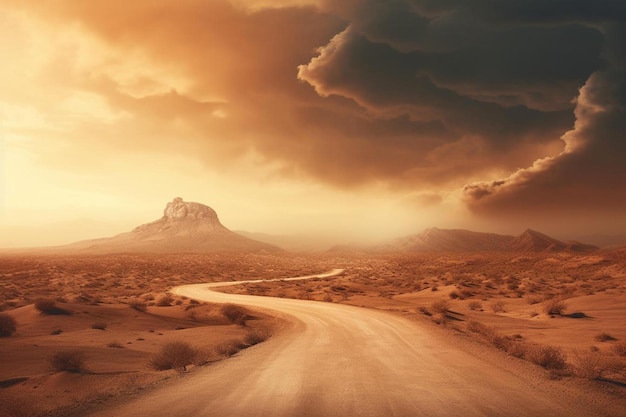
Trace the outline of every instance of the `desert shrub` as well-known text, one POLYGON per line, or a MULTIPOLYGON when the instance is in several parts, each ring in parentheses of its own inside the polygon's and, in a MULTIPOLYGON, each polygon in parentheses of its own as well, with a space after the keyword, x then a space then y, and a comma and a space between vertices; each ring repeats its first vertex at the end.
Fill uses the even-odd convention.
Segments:
POLYGON ((233 304, 226 304, 221 307, 221 312, 230 322, 239 325, 244 326, 246 325, 246 321, 249 317, 248 310, 241 306, 233 304))
POLYGON ((156 305, 162 307, 170 306, 173 300, 173 298, 169 295, 164 295, 157 300, 156 305))
POLYGON ((448 311, 449 307, 448 301, 444 299, 440 300, 439 300, 432 303, 430 309, 431 311, 437 314, 444 314, 448 311))
POLYGON ((107 345, 107 347, 112 348, 122 348, 124 347, 121 343, 117 341, 112 341, 114 342, 109 342, 107 345))
POLYGON ((62 333, 63 332, 62 329, 55 329, 50 332, 50 335, 58 335, 62 333))
POLYGON ((482 310, 482 303, 478 301, 474 300, 469 302, 468 306, 470 310, 482 310))
POLYGON ((449 296, 451 299, 455 299, 459 298, 460 295, 459 294, 457 291, 453 291, 449 293, 449 296))
POLYGON ((467 323, 467 330, 477 333, 485 335, 489 333, 493 332, 493 329, 475 320, 469 320, 467 323))
POLYGON ((567 366, 565 354, 558 348, 553 346, 534 346, 529 348, 526 353, 525 358, 534 363, 548 370, 561 370, 567 366))
POLYGON ((606 376, 614 374, 622 374, 626 368, 626 363, 618 357, 604 354, 597 350, 588 350, 590 351, 579 352, 575 352, 573 362, 574 374, 579 377, 592 380, 605 378, 606 376))
POLYGON ((137 299, 130 301, 129 306, 133 309, 137 311, 144 312, 148 311, 147 310, 147 304, 137 299))
POLYGON ((601 333, 596 334, 594 338, 596 341, 601 342, 613 341, 617 340, 616 338, 609 334, 605 332, 601 332, 601 333))
POLYGON ((527 295, 526 298, 527 303, 531 305, 537 304, 541 302, 542 301, 542 297, 538 295, 527 295))
POLYGON ((234 339, 229 341, 222 343, 215 348, 216 352, 220 355, 224 356, 229 357, 234 355, 246 347, 245 343, 238 339, 234 339))
POLYGON ((505 304, 503 301, 499 300, 499 301, 492 302, 490 306, 491 308, 494 313, 505 312, 505 304))
POLYGON ((69 372, 83 372, 86 370, 85 363, 85 353, 81 350, 76 349, 57 352, 47 359, 53 372, 58 372, 66 371, 69 372))
POLYGON ((270 335, 267 331, 255 330, 246 334, 245 338, 244 339, 244 343, 251 346, 262 342, 268 339, 270 335))
POLYGON ((623 343, 619 343, 614 346, 613 347, 613 351, 619 356, 626 356, 626 342, 621 342, 623 343))
POLYGON ((70 312, 62 308, 57 305, 55 300, 47 298, 40 298, 35 301, 34 306, 37 310, 41 312, 41 314, 52 315, 68 315, 70 312))
POLYGON ((555 298, 544 301, 544 312, 549 315, 562 315, 566 308, 566 303, 562 299, 555 298))
POLYGON ((93 328, 91 329, 106 330, 107 327, 107 323, 101 322, 95 322, 97 323, 93 323, 91 327, 93 328))
POLYGON ((8 337, 12 335, 16 331, 17 327, 17 322, 13 317, 6 313, 0 313, 0 337, 8 337))
POLYGON ((164 344, 161 349, 150 358, 149 363, 152 368, 159 371, 173 369, 180 371, 186 371, 186 367, 194 362, 198 354, 198 350, 188 343, 180 341, 175 341, 164 344))

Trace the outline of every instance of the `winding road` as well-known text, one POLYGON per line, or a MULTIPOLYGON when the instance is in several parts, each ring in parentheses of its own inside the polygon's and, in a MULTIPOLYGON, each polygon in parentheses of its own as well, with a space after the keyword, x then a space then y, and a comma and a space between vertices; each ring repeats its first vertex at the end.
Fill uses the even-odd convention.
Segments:
MULTIPOLYGON (((478 357, 444 342, 426 326, 386 312, 330 303, 221 293, 212 290, 217 287, 237 283, 214 283, 181 286, 172 290, 175 294, 214 303, 235 303, 268 310, 286 319, 291 324, 286 329, 266 342, 248 349, 234 357, 194 373, 173 384, 152 391, 123 405, 100 412, 98 416, 175 417, 234 416, 238 417, 257 416, 324 416, 464 416, 541 416, 562 417, 616 415, 614 410, 605 414, 594 405, 555 389, 556 382, 515 374, 504 366, 495 364, 486 357, 478 357)), ((327 277, 339 274, 341 269, 317 276, 327 277)), ((292 279, 305 279, 313 276, 292 279)))

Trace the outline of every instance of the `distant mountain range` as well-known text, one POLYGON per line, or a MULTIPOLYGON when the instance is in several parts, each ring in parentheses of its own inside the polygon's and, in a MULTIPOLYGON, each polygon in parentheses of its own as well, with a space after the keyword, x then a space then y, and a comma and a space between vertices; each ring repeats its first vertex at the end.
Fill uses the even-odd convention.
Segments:
POLYGON ((397 239, 388 244, 377 247, 376 251, 393 252, 490 252, 496 251, 501 252, 509 251, 516 252, 556 252, 560 251, 585 252, 597 250, 596 246, 584 244, 576 241, 563 242, 539 232, 528 229, 518 236, 502 235, 498 234, 477 232, 459 229, 449 229, 429 228, 418 234, 397 239))
POLYGON ((181 198, 176 198, 166 205, 163 217, 153 222, 141 225, 129 232, 110 237, 83 241, 57 248, 61 250, 84 253, 134 253, 138 252, 153 253, 177 253, 228 252, 247 252, 251 253, 266 252, 279 252, 283 250, 270 244, 247 238, 231 231, 221 224, 215 211, 208 206, 194 202, 186 202, 181 198))

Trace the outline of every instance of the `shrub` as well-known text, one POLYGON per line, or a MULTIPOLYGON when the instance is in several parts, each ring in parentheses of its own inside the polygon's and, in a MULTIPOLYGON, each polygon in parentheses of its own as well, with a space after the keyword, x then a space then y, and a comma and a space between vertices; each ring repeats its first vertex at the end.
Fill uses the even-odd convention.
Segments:
POLYGON ((188 343, 180 341, 175 341, 164 344, 159 351, 151 357, 149 363, 152 368, 159 371, 173 369, 183 372, 186 371, 186 367, 194 362, 198 354, 198 350, 188 343))
POLYGON ((164 295, 157 300, 156 305, 162 307, 170 306, 173 301, 173 298, 169 295, 164 295))
POLYGON ((246 335, 243 342, 251 346, 262 342, 268 339, 270 335, 267 331, 266 331, 255 330, 250 332, 246 335))
POLYGON ((147 310, 147 304, 137 299, 130 301, 129 306, 133 309, 137 311, 144 312, 148 311, 147 310))
POLYGON ((248 310, 241 306, 233 304, 226 304, 221 307, 221 312, 230 322, 239 325, 244 326, 246 325, 246 321, 249 317, 248 310))
POLYGON ((534 346, 529 348, 525 356, 528 360, 548 370, 561 370, 566 368, 566 357, 559 348, 552 346, 534 346))
POLYGON ((626 342, 622 342, 613 346, 613 351, 619 356, 626 356, 626 342))
POLYGON ((62 329, 55 329, 51 331, 50 335, 58 335, 62 333, 63 332, 62 329))
POLYGON ((17 322, 13 317, 6 313, 0 313, 0 337, 8 337, 12 335, 16 330, 17 326, 17 322))
POLYGON ((60 372, 64 371, 71 372, 83 372, 86 370, 85 365, 85 352, 75 349, 73 350, 63 351, 57 352, 48 358, 51 369, 55 372, 60 372))
POLYGON ((105 330, 106 330, 107 326, 107 324, 103 322, 97 322, 91 325, 92 329, 105 330))
POLYGON ((617 340, 616 338, 605 332, 598 333, 600 334, 595 335, 594 339, 599 342, 613 341, 617 340))
POLYGON ((490 305, 494 313, 505 312, 505 304, 503 301, 499 300, 494 302, 490 305))
POLYGON ((109 342, 107 345, 107 347, 112 348, 122 348, 124 347, 121 343, 117 341, 112 341, 114 342, 109 342))
POLYGON ((583 352, 575 352, 573 364, 574 366, 574 374, 579 377, 592 380, 597 379, 601 379, 611 374, 622 374, 626 368, 626 363, 615 356, 606 355, 599 351, 590 350, 583 352))
POLYGON ((457 291, 453 291, 449 293, 449 297, 452 299, 456 299, 460 297, 458 292, 457 291))
POLYGON ((229 357, 234 355, 247 346, 239 339, 234 339, 229 341, 228 341, 221 344, 216 347, 216 352, 220 355, 224 356, 229 357))
POLYGON ((545 313, 552 316, 555 315, 562 315, 566 308, 566 304, 562 299, 554 298, 544 302, 544 309, 545 313))
POLYGON ((443 299, 433 302, 431 305, 431 311, 438 314, 444 314, 448 311, 449 307, 448 301, 443 299))
POLYGON ((471 310, 482 310, 482 303, 481 303, 478 301, 474 300, 469 302, 468 306, 470 309, 471 310))
POLYGON ((35 301, 34 307, 42 313, 40 314, 53 315, 68 315, 70 312, 56 305, 56 301, 52 299, 46 298, 40 298, 35 301))

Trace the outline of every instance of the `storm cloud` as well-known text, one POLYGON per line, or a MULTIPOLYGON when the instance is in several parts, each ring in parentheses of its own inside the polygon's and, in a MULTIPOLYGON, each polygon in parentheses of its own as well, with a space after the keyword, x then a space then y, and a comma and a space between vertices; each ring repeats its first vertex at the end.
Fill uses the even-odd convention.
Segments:
MULTIPOLYGON (((77 155, 53 149, 81 149, 83 161, 91 154, 95 161, 108 152, 158 152, 188 155, 214 170, 224 170, 251 154, 256 164, 270 167, 277 175, 317 182, 346 191, 376 183, 402 195, 428 195, 428 205, 435 205, 461 190, 462 201, 479 214, 555 207, 568 203, 624 208, 626 197, 616 196, 615 188, 624 183, 624 78, 626 3, 612 0, 348 0, 340 2, 322 0, 245 2, 232 0, 164 2, 145 1, 113 2, 98 0, 87 2, 7 2, 7 7, 38 20, 52 31, 69 29, 86 44, 53 52, 44 64, 49 79, 36 78, 56 93, 50 100, 38 98, 36 111, 62 117, 58 102, 79 94, 110 110, 110 119, 72 119, 73 133, 46 132, 45 139, 65 146, 47 147, 46 159, 62 165, 77 155)), ((5 101, 11 89, 4 88, 5 101)))

